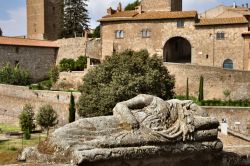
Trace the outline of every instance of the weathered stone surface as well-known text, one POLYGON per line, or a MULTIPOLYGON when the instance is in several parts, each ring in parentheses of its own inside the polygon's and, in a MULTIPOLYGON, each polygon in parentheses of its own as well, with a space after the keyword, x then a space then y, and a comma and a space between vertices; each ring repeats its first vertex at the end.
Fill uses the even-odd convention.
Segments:
MULTIPOLYGON (((70 153, 68 161, 77 164, 81 164, 89 162, 127 160, 140 159, 156 157, 161 157, 182 154, 190 154, 204 152, 208 153, 221 151, 223 147, 222 142, 217 139, 218 130, 217 130, 219 123, 216 119, 208 117, 206 113, 199 107, 191 101, 183 101, 175 100, 165 101, 157 97, 149 95, 138 95, 137 97, 117 104, 113 111, 114 115, 105 117, 99 117, 82 119, 58 129, 53 133, 50 139, 50 145, 56 147, 55 156, 60 156, 60 154, 70 153)), ((52 161, 52 156, 47 160, 52 161)))

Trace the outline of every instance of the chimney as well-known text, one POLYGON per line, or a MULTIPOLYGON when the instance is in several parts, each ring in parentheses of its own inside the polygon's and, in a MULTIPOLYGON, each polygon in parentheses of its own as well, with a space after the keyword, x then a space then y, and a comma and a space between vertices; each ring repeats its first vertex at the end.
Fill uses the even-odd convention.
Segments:
POLYGON ((117 8, 117 12, 122 12, 122 5, 120 1, 117 8))
POLYGON ((116 11, 112 9, 112 7, 108 8, 107 11, 108 15, 111 15, 115 13, 116 11))
POLYGON ((236 2, 234 0, 233 4, 233 8, 236 8, 236 2))
POLYGON ((135 8, 135 10, 140 14, 142 14, 142 6, 140 5, 135 8))

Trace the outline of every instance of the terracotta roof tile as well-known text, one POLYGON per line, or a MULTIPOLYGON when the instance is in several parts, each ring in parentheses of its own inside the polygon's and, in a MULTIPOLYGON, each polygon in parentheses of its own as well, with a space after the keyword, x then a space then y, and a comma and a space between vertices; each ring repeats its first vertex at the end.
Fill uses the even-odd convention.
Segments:
POLYGON ((56 48, 58 47, 54 42, 50 41, 40 40, 24 39, 23 38, 7 37, 1 36, 0 39, 0 45, 9 45, 24 46, 41 47, 47 47, 56 48))
POLYGON ((215 25, 221 25, 236 24, 244 24, 248 23, 248 20, 244 17, 234 17, 230 18, 221 18, 205 19, 200 19, 200 22, 195 24, 197 26, 215 25))
POLYGON ((123 11, 125 12, 114 13, 116 14, 104 16, 101 20, 99 20, 100 22, 111 21, 120 21, 124 20, 128 21, 139 20, 152 20, 165 19, 169 19, 186 18, 194 18, 197 16, 197 12, 195 11, 180 11, 176 12, 160 11, 156 11, 144 12, 140 14, 135 11, 131 12, 132 11, 123 11))

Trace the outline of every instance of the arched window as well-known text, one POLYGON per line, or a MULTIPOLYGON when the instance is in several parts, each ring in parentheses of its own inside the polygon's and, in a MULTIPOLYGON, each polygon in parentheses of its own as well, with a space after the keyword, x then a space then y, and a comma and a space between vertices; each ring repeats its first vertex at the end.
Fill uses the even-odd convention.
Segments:
POLYGON ((223 68, 226 69, 233 69, 234 68, 233 63, 234 62, 230 59, 226 59, 223 64, 223 68))

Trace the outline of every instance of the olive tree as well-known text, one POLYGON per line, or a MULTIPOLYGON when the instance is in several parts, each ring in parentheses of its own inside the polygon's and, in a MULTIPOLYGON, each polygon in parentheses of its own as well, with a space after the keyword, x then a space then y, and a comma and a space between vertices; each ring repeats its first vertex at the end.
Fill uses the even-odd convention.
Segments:
POLYGON ((25 139, 30 139, 31 135, 31 132, 35 129, 34 118, 34 114, 35 116, 33 109, 33 108, 30 104, 26 104, 23 108, 23 109, 20 115, 19 116, 19 122, 21 129, 24 133, 25 139))
POLYGON ((115 54, 107 58, 103 63, 89 71, 85 76, 83 80, 84 84, 80 87, 81 95, 78 102, 78 114, 83 117, 88 117, 108 115, 112 115, 112 110, 116 103, 132 98, 139 94, 149 94, 154 95, 160 97, 164 99, 171 99, 174 95, 174 85, 175 81, 174 77, 170 75, 167 69, 163 64, 162 59, 160 59, 155 55, 150 57, 148 52, 146 50, 142 50, 137 52, 130 50, 123 51, 125 52, 115 54))
POLYGON ((51 105, 45 105, 41 107, 40 107, 39 111, 36 117, 37 124, 47 131, 47 138, 49 134, 49 130, 50 128, 55 126, 58 122, 58 116, 56 112, 51 105))

